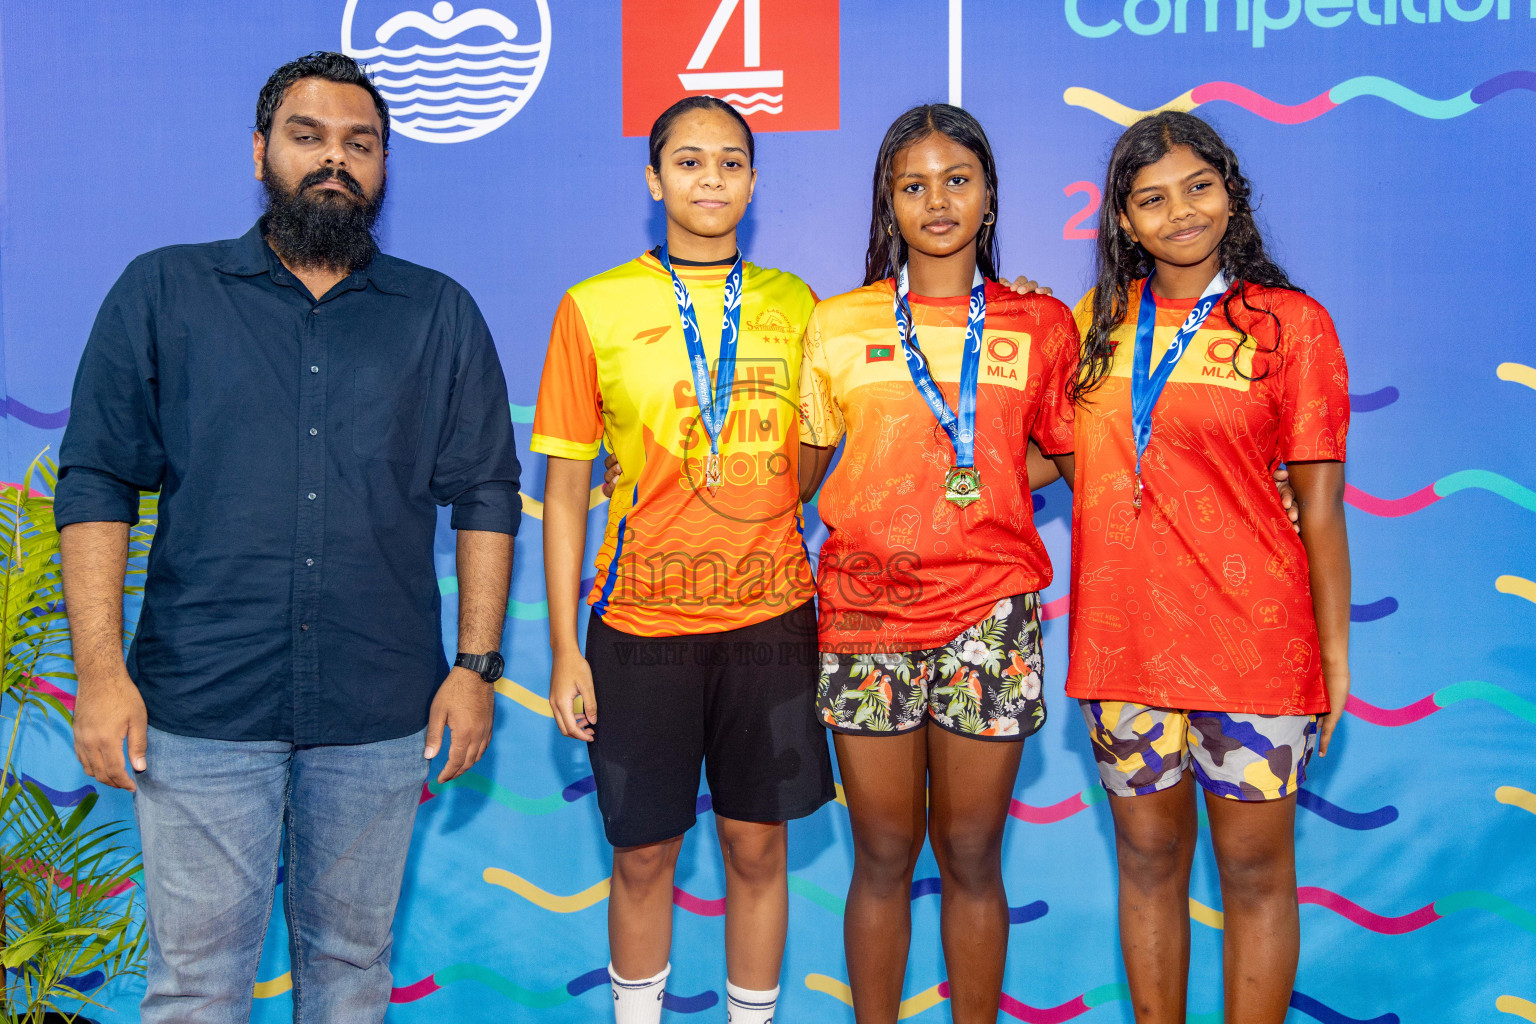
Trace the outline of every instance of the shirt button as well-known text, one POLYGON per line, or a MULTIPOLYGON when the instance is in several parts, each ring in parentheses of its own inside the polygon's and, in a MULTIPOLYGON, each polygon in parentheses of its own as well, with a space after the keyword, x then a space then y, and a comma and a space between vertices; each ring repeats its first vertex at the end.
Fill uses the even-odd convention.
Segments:
POLYGON ((305 561, 306 566, 313 566, 314 562, 313 558, 309 558, 305 561))
POLYGON ((318 432, 317 428, 309 428, 309 436, 317 436, 318 432))
POLYGON ((306 497, 310 500, 315 500, 317 496, 315 492, 309 492, 306 497))
POLYGON ((316 308, 312 308, 309 315, 318 315, 320 309, 316 308))
POLYGON ((310 368, 310 373, 314 374, 319 372, 319 367, 316 365, 312 365, 310 368))
POLYGON ((301 631, 308 631, 309 627, 308 623, 302 623, 300 627, 301 631))

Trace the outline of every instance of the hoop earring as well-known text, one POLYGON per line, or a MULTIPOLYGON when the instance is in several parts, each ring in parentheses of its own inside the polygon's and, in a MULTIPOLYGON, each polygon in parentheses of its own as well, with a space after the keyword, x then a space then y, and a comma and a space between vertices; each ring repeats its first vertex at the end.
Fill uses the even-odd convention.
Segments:
POLYGON ((886 232, 888 236, 893 238, 895 233, 894 230, 894 225, 888 221, 886 228, 886 232))
POLYGON ((984 216, 982 220, 982 225, 990 226, 994 224, 996 220, 996 212, 989 210, 984 216))

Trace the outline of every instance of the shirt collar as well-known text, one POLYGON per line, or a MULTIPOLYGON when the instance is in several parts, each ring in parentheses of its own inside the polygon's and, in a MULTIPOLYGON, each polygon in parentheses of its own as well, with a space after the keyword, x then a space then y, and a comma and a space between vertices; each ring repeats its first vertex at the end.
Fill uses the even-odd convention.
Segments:
MULTIPOLYGON (((266 273, 273 275, 274 279, 292 278, 291 274, 266 242, 262 220, 258 220, 248 231, 231 245, 225 257, 215 268, 221 272, 236 276, 251 277, 266 273)), ((394 261, 379 252, 367 267, 343 281, 345 291, 361 288, 370 282, 379 291, 402 296, 410 295, 403 277, 394 261)))

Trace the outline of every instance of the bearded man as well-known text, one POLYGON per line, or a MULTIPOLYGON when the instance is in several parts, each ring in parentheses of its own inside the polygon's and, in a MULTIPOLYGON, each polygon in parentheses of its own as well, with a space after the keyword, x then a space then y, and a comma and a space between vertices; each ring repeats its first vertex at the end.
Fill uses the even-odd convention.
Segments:
POLYGON ((106 297, 81 360, 60 461, 55 514, 62 533, 64 586, 78 680, 74 747, 87 774, 131 792, 143 846, 150 954, 142 1018, 146 1024, 246 1022, 274 893, 281 888, 289 930, 294 1021, 381 1021, 391 995, 391 930, 420 792, 447 730, 451 745, 438 779, 445 782, 475 764, 490 740, 501 635, 521 500, 506 386, 489 330, 469 293, 444 275, 380 253, 373 234, 385 197, 389 111, 363 69, 343 54, 315 53, 277 69, 259 94, 252 156, 266 194, 265 215, 240 239, 159 249, 134 260, 106 297), (124 660, 122 608, 128 537, 144 491, 159 491, 159 513, 135 639, 124 660), (458 659, 450 671, 443 653, 434 542, 438 505, 450 505, 457 537, 458 659))

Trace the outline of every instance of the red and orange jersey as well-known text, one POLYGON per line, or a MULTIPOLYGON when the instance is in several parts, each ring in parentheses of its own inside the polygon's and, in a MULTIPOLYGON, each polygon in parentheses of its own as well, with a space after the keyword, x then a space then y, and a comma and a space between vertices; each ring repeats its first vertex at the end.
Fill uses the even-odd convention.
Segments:
MULTIPOLYGON (((623 470, 613 495, 588 603, 615 629, 647 637, 735 630, 786 612, 809 600, 815 590, 804 543, 798 496, 798 402, 802 336, 816 297, 795 275, 745 264, 741 325, 730 411, 719 442, 724 482, 714 494, 704 484, 704 468, 711 447, 698 410, 670 275, 652 255, 647 254, 570 288, 557 310, 537 404, 531 448, 546 455, 585 460, 595 459, 605 441, 623 470)), ((692 298, 712 371, 717 363, 727 267, 676 267, 692 298)))
MULTIPOLYGON (((1116 346, 1108 376, 1076 410, 1069 697, 1133 701, 1158 707, 1263 714, 1308 714, 1328 711, 1305 548, 1287 520, 1271 476, 1280 461, 1344 461, 1349 416, 1347 369, 1332 322, 1322 305, 1296 291, 1246 286, 1252 313, 1235 300, 1233 315, 1250 339, 1241 345, 1219 302, 1174 371, 1153 412, 1151 443, 1143 457, 1144 504, 1138 516, 1133 505, 1135 450, 1131 422, 1130 375, 1140 283, 1129 294, 1130 319, 1110 335, 1116 346)), ((1196 300, 1158 300, 1152 364, 1160 360, 1196 300)), ((1074 311, 1085 336, 1091 321, 1092 292, 1074 311)))
MULTIPOLYGON (((983 481, 980 499, 963 509, 944 499, 944 479, 956 462, 951 442, 914 385, 904 361, 893 311, 893 284, 888 279, 819 303, 807 330, 800 390, 805 442, 828 448, 847 437, 842 457, 819 494, 818 509, 830 535, 821 550, 818 576, 820 647, 838 653, 893 652, 939 647, 985 616, 999 599, 1045 588, 1052 578, 1050 561, 1034 526, 1025 451, 1032 436, 1046 454, 1064 454, 1072 448, 1072 426, 1064 389, 1076 366, 1078 334, 1069 308, 1053 298, 1020 295, 989 282, 977 401, 975 464, 983 481)), ((911 300, 918 339, 945 398, 955 409, 969 297, 935 300, 912 295, 911 300)))

